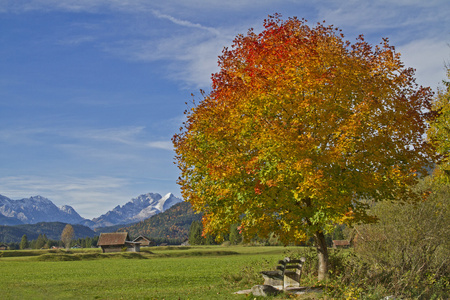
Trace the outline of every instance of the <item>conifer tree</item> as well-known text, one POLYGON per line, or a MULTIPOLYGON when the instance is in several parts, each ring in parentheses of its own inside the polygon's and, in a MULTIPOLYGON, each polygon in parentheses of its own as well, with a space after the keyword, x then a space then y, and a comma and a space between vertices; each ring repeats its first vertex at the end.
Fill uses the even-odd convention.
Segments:
POLYGON ((192 245, 200 245, 204 244, 204 239, 202 236, 202 225, 200 221, 193 221, 190 227, 189 232, 189 243, 192 245))
POLYGON ((40 234, 39 235, 36 241, 35 246, 36 249, 40 249, 44 247, 46 243, 44 235, 40 234))
POLYGON ((25 233, 22 237, 20 244, 20 248, 21 250, 29 248, 29 244, 28 239, 26 234, 25 233))

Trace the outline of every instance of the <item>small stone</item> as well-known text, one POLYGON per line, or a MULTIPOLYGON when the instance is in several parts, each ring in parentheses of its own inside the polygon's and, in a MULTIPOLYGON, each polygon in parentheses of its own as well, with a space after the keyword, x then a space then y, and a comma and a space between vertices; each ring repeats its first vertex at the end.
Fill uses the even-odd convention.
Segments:
POLYGON ((252 287, 251 291, 254 296, 261 296, 265 297, 268 296, 272 296, 276 295, 281 292, 280 291, 272 286, 270 285, 257 285, 252 287))

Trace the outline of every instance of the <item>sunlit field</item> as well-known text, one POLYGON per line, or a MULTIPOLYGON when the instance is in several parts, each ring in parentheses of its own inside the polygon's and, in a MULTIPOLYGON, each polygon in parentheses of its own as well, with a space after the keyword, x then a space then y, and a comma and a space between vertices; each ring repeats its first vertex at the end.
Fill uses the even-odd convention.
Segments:
POLYGON ((0 251, 0 262, 1 270, 0 291, 3 299, 245 299, 244 295, 233 295, 238 289, 252 288, 244 283, 235 284, 228 280, 250 266, 257 271, 267 265, 273 265, 289 251, 295 251, 295 247, 250 247, 234 246, 230 247, 214 246, 205 246, 201 247, 161 247, 143 248, 141 253, 125 253, 101 254, 99 249, 64 251, 37 250, 33 251, 0 251))

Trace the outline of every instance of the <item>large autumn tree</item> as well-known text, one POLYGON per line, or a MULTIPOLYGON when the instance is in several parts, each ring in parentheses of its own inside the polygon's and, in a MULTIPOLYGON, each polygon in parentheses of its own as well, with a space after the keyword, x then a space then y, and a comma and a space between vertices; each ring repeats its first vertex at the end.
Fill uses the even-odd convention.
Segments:
POLYGON ((429 149, 424 136, 432 92, 415 84, 414 71, 403 66, 400 56, 386 40, 374 48, 360 37, 353 44, 345 40, 339 29, 324 23, 311 27, 303 20, 292 18, 283 20, 277 15, 264 21, 264 31, 258 34, 251 30, 245 35, 238 35, 230 49, 225 49, 219 59, 220 72, 212 75, 212 90, 187 112, 187 121, 173 140, 177 154, 176 158, 182 175, 179 180, 183 196, 197 210, 203 212, 204 233, 219 235, 229 230, 231 224, 239 223, 244 237, 267 236, 273 232, 285 243, 300 241, 313 237, 318 251, 320 280, 327 276, 328 255, 324 234, 336 224, 349 224, 374 220, 366 214, 367 200, 398 200, 412 195, 408 186, 416 181, 416 175, 424 173, 429 160, 429 149))

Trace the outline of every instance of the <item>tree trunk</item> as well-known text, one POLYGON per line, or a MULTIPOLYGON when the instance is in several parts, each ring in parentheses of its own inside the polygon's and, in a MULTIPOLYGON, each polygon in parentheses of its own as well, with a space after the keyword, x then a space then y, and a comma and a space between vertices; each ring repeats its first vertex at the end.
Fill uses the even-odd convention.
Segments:
POLYGON ((328 252, 324 234, 322 231, 317 231, 314 236, 314 238, 318 255, 318 280, 325 280, 328 276, 328 252))

